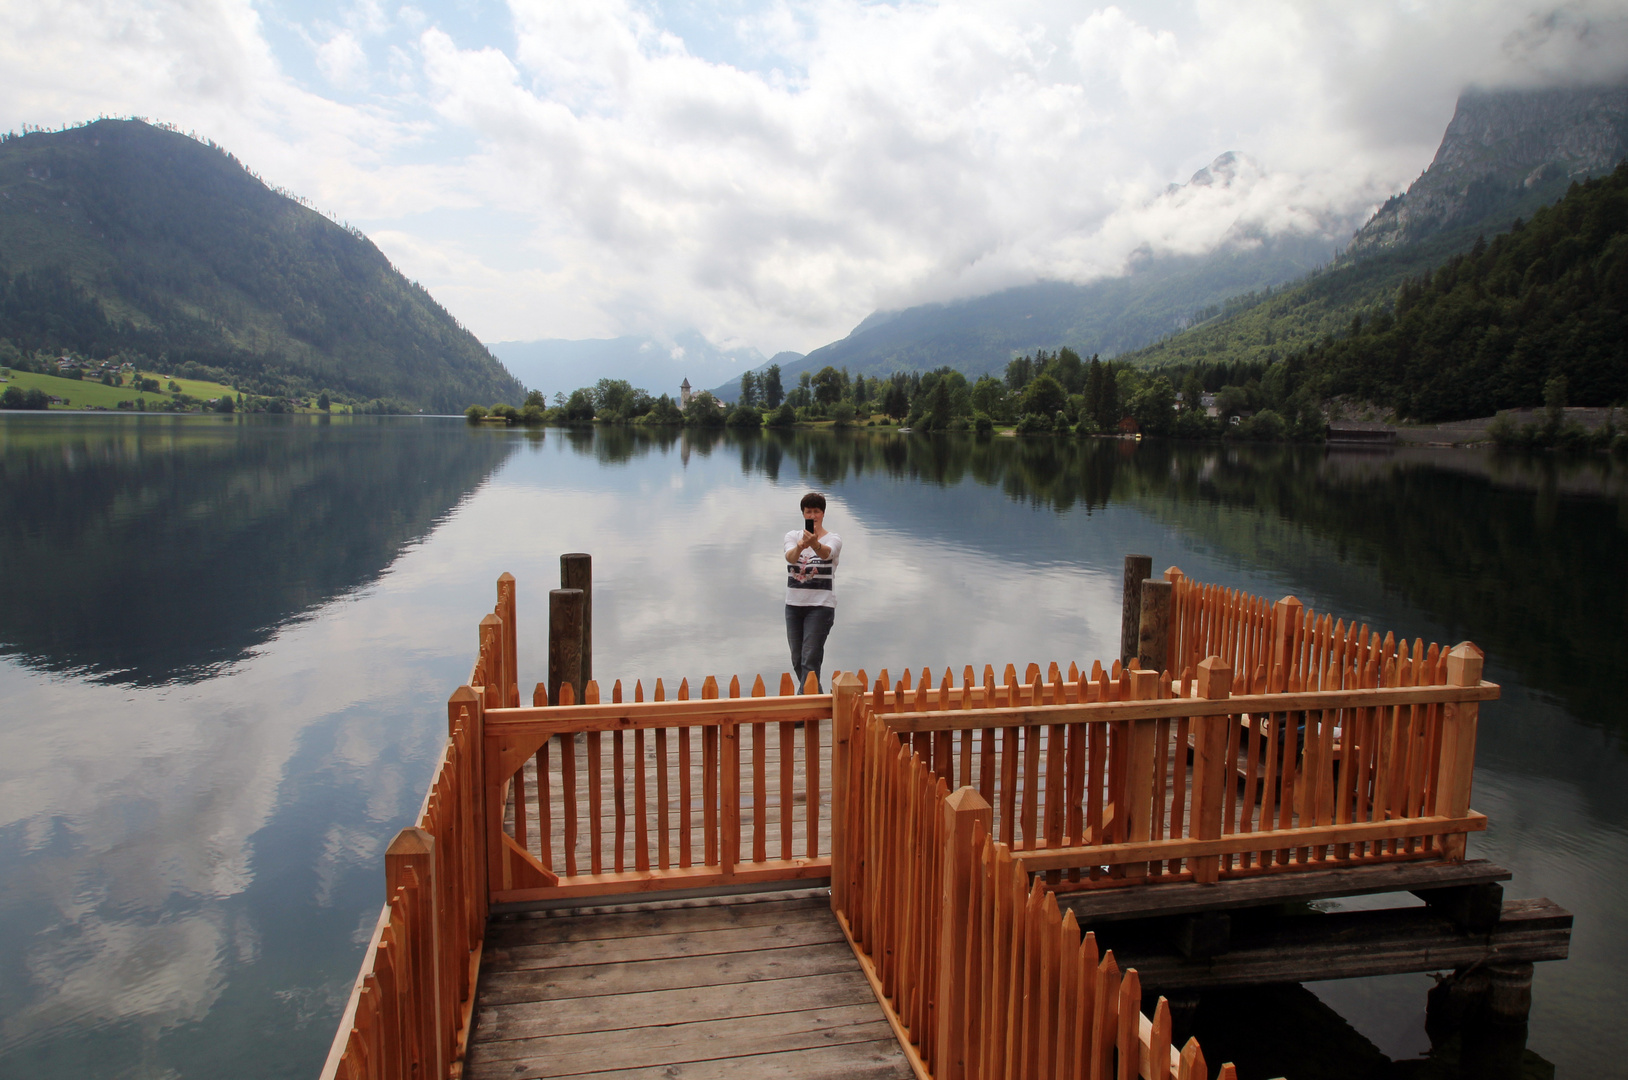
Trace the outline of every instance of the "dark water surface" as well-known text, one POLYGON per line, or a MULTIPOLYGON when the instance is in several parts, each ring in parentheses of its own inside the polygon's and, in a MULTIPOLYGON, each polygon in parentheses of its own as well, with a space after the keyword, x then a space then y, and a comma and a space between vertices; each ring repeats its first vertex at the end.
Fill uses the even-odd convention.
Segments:
MULTIPOLYGON (((1525 1071, 1531 1076, 1617 1075, 1628 1047, 1617 1013, 1628 996, 1628 756, 1621 684, 1628 648, 1628 474, 1606 465, 1422 449, 1381 454, 816 433, 752 436, 471 429, 457 420, 44 415, 0 416, 0 1077, 314 1077, 382 899, 383 846, 416 812, 444 731, 444 699, 465 676, 499 572, 519 578, 522 686, 545 678, 545 599, 565 550, 595 555, 595 675, 610 679, 777 675, 785 667, 780 542, 804 489, 824 489, 845 547, 828 669, 1090 660, 1116 651, 1121 557, 1136 550, 1188 573, 1440 642, 1476 640, 1505 696, 1482 712, 1474 805, 1491 819, 1470 850, 1514 870, 1507 896, 1549 896, 1577 914, 1571 960, 1538 967, 1525 1071)), ((1247 1024, 1266 1025, 1275 1055, 1227 1045, 1243 1076, 1449 1076, 1424 1033, 1426 975, 1233 994, 1200 1012, 1207 1050, 1247 1024)))

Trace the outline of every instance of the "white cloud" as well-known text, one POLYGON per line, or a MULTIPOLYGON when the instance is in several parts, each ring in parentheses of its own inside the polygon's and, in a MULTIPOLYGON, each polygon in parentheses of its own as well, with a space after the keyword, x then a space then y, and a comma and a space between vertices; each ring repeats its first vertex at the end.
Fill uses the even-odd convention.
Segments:
POLYGON ((841 335, 873 308, 967 295, 1047 276, 1080 280, 1118 271, 1133 250, 1203 251, 1243 224, 1267 231, 1336 229, 1400 188, 1427 164, 1463 86, 1524 85, 1620 75, 1628 57, 1628 18, 1618 0, 1536 7, 1514 0, 1318 5, 1275 0, 1080 7, 1043 0, 1014 4, 767 1, 684 39, 673 29, 690 9, 585 0, 513 0, 502 24, 472 25, 465 6, 389 8, 368 0, 297 26, 288 46, 246 0, 73 0, 7 9, 0 56, 14 76, 0 123, 58 123, 110 112, 150 114, 215 137, 263 174, 370 231, 393 258, 486 340, 672 331, 692 324, 715 338, 806 349, 841 335), (1163 197, 1165 187, 1230 149, 1250 158, 1234 184, 1163 197))

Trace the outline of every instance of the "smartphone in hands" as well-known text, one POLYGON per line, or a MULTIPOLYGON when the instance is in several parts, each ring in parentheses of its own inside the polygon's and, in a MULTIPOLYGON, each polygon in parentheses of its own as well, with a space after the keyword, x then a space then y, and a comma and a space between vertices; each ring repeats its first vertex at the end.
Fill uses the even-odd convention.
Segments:
POLYGON ((812 534, 815 530, 815 524, 813 519, 805 518, 803 522, 804 532, 812 534))

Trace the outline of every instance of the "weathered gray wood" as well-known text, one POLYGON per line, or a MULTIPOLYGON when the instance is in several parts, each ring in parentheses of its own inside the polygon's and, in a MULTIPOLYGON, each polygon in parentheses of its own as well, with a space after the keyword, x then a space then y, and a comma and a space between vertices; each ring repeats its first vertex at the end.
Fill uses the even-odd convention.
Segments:
POLYGON ((1509 880, 1512 872, 1482 859, 1455 864, 1420 861, 1277 874, 1223 881, 1209 885, 1187 881, 1057 895, 1059 906, 1073 911, 1083 928, 1108 921, 1262 906, 1285 902, 1491 883, 1509 880))
POLYGON ((761 951, 725 958, 710 954, 704 957, 682 957, 617 964, 512 970, 483 966, 480 983, 480 1005, 530 1000, 539 1002, 581 997, 618 995, 648 990, 717 985, 729 982, 758 981, 851 970, 856 966, 853 955, 846 942, 761 951))
POLYGON ((640 1068, 876 1040, 892 1032, 873 1000, 867 1004, 779 1013, 769 1017, 755 1016, 499 1042, 481 1042, 469 1052, 465 1075, 477 1078, 489 1076, 557 1077, 592 1071, 640 1068))
POLYGON ((1122 625, 1120 657, 1122 663, 1127 664, 1138 656, 1141 618, 1141 583, 1152 576, 1152 556, 1132 554, 1125 556, 1122 598, 1122 625))
POLYGON ((640 1026, 666 1025, 706 1019, 741 1018, 865 1003, 874 999, 868 982, 855 965, 848 971, 771 980, 652 991, 623 995, 610 1002, 600 997, 551 1002, 546 1009, 538 1009, 530 1002, 482 1008, 477 1015, 484 1040, 500 1041, 622 1029, 633 1017, 640 1026))
POLYGON ((832 915, 826 890, 807 890, 792 896, 744 896, 702 901, 674 900, 502 917, 491 923, 478 991, 465 1077, 478 1078, 563 1076, 706 1077, 910 1077, 910 1067, 832 915))
POLYGON ((756 926, 778 926, 827 901, 789 897, 745 904, 718 899, 683 908, 650 908, 599 913, 587 918, 575 914, 536 913, 491 920, 485 942, 488 950, 549 943, 615 939, 644 934, 687 933, 756 926))
POLYGON ((845 942, 840 927, 804 920, 784 925, 730 927, 713 930, 567 942, 545 943, 489 949, 492 965, 516 971, 540 967, 622 964, 637 961, 686 957, 715 956, 801 946, 845 942))
POLYGON ((558 703, 560 686, 568 682, 573 688, 575 701, 582 704, 582 694, 586 681, 583 675, 582 627, 583 592, 576 589, 560 589, 550 591, 548 694, 551 703, 558 703))
POLYGON ((592 1073, 594 1080, 793 1080, 911 1080, 914 1074, 898 1051, 897 1043, 890 1034, 888 1038, 770 1054, 673 1064, 651 1068, 592 1073))
MULTIPOLYGON (((592 614, 593 604, 592 581, 592 556, 586 553, 569 553, 561 555, 561 589, 579 589, 583 592, 581 623, 581 677, 583 685, 594 678, 592 671, 592 614)), ((578 703, 582 699, 579 692, 578 703)))
POLYGON ((1565 959, 1569 952, 1572 915, 1546 899, 1505 902, 1502 920, 1490 934, 1461 934, 1451 922, 1426 907, 1317 914, 1279 919, 1249 934, 1240 933, 1236 923, 1229 953, 1204 961, 1186 961, 1167 943, 1149 935, 1117 940, 1113 932, 1099 934, 1099 942, 1112 949, 1122 965, 1138 969, 1144 990, 1161 991, 1167 987, 1200 988, 1325 980, 1453 969, 1483 963, 1513 964, 1565 959))

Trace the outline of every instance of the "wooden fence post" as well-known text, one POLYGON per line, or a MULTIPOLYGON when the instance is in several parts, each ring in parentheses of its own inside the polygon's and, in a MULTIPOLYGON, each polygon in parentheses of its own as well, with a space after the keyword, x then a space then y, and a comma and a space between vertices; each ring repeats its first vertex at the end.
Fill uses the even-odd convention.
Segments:
MULTIPOLYGON (((1126 762, 1124 802, 1128 830, 1126 838, 1131 843, 1151 840, 1153 813, 1163 813, 1163 807, 1153 808, 1154 773, 1159 756, 1156 752, 1158 720, 1136 720, 1129 724, 1129 744, 1126 762)), ((1129 700, 1156 700, 1159 695, 1159 672, 1155 670, 1138 670, 1127 673, 1130 686, 1129 700)), ((1147 863, 1137 863, 1126 866, 1126 876, 1130 878, 1145 877, 1147 869, 1147 863)))
MULTIPOLYGON (((1473 777, 1479 706, 1477 702, 1447 702, 1442 709, 1441 749, 1436 787, 1436 814, 1460 819, 1468 813, 1473 777)), ((1473 687, 1481 682, 1484 654, 1473 644, 1466 641, 1449 650, 1447 661, 1447 683, 1452 686, 1473 687)), ((1444 837, 1442 845, 1443 857, 1450 861, 1462 861, 1466 853, 1467 833, 1456 833, 1444 837)))
MULTIPOLYGON (((1194 803, 1191 814, 1191 830, 1196 839, 1218 839, 1221 835, 1226 785, 1234 781, 1232 762, 1225 760, 1229 724, 1236 722, 1230 715, 1192 718, 1196 735, 1195 744, 1193 789, 1194 803)), ((1232 686, 1232 670, 1219 656, 1210 656, 1199 663, 1197 674, 1197 696, 1203 699, 1216 700, 1229 698, 1232 686)), ((1212 884, 1218 880, 1220 855, 1199 856, 1189 861, 1196 882, 1212 884)))
POLYGON ((848 886, 851 875, 848 864, 856 839, 849 836, 849 786, 854 703, 864 688, 862 681, 852 672, 842 672, 832 682, 831 842, 832 846, 831 899, 832 910, 851 919, 848 897, 848 886))
MULTIPOLYGON (((561 589, 579 589, 583 593, 581 623, 581 679, 583 684, 593 679, 592 660, 592 556, 586 553, 569 553, 561 555, 561 589)), ((581 685, 577 685, 580 699, 581 685)))
POLYGON ((1141 668, 1155 672, 1161 672, 1174 666, 1169 663, 1173 582, 1149 578, 1141 583, 1137 657, 1141 668))
POLYGON ((1120 656, 1123 665, 1138 656, 1141 616, 1141 583, 1152 575, 1152 556, 1134 555, 1125 555, 1122 600, 1122 626, 1120 656))
POLYGON ((483 617, 479 625, 481 652, 486 662, 485 682, 486 702, 488 707, 506 707, 509 677, 504 668, 504 638, 505 632, 503 620, 494 612, 483 617))
POLYGON ((484 745, 483 710, 480 698, 469 686, 460 686, 450 697, 448 703, 449 733, 455 731, 460 718, 465 724, 465 740, 459 751, 457 811, 467 867, 465 879, 465 893, 469 910, 464 914, 469 921, 467 940, 475 943, 483 939, 489 904, 489 885, 487 877, 487 843, 484 804, 485 773, 483 761, 484 745))
POLYGON ((1281 667, 1284 681, 1282 689, 1286 689, 1292 666, 1295 633, 1303 605, 1296 597, 1289 595, 1277 601, 1273 609, 1273 649, 1266 673, 1269 679, 1273 676, 1273 667, 1281 667))
POLYGON ((560 702, 560 685, 567 684, 572 686, 574 701, 582 701, 587 679, 584 672, 583 657, 582 616, 584 608, 584 593, 578 589, 559 589, 550 591, 548 696, 551 702, 560 702))
POLYGON ((937 950, 936 1037, 932 1063, 934 1080, 963 1080, 968 1075, 966 1053, 968 1045, 968 984, 966 940, 969 932, 969 901, 972 891, 972 875, 983 872, 982 860, 971 844, 975 826, 982 822, 986 836, 992 825, 992 807, 972 786, 965 786, 945 797, 941 804, 944 843, 937 950))
POLYGON ((519 707, 517 664, 517 630, 516 583, 513 575, 505 571, 497 580, 498 612, 503 621, 504 629, 505 703, 511 707, 519 707))
POLYGON ((410 913, 411 941, 406 943, 411 958, 404 971, 398 972, 404 982, 411 980, 418 1014, 411 1019, 419 1033, 417 1042, 432 1059, 420 1063, 416 1074, 427 1077, 443 1076, 449 1059, 444 1035, 449 1026, 442 1021, 447 1004, 441 996, 442 981, 438 963, 440 926, 435 871, 435 841, 432 835, 417 826, 402 829, 388 847, 385 860, 387 896, 394 896, 398 888, 415 884, 419 910, 410 913))

